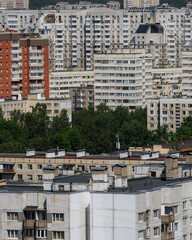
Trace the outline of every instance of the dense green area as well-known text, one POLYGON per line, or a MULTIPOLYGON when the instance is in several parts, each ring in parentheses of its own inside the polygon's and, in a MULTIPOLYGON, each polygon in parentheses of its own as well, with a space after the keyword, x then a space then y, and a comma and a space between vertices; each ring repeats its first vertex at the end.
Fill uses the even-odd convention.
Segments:
POLYGON ((15 153, 20 153, 24 152, 29 148, 34 148, 39 151, 47 151, 48 149, 55 148, 66 149, 66 151, 75 151, 79 149, 84 149, 91 154, 108 153, 116 150, 117 135, 119 135, 122 150, 128 149, 128 147, 147 146, 154 144, 172 143, 174 147, 175 147, 178 140, 183 139, 192 140, 192 117, 186 118, 182 125, 175 134, 168 133, 165 125, 154 131, 149 131, 147 128, 147 113, 146 109, 138 109, 135 111, 129 112, 127 108, 119 107, 114 111, 110 110, 106 105, 102 104, 95 110, 91 108, 87 110, 83 109, 77 112, 73 112, 73 120, 71 124, 69 123, 66 111, 63 109, 59 115, 50 120, 47 114, 46 105, 38 104, 33 108, 32 113, 22 113, 19 111, 13 111, 11 114, 11 120, 7 120, 3 119, 3 114, 1 110, 0 115, 0 152, 15 153))
MULTIPOLYGON (((36 0, 30 0, 30 5, 29 3, 30 9, 40 9, 46 5, 54 5, 58 2, 60 2, 60 0, 40 0, 42 1, 36 0)), ((160 3, 169 3, 170 6, 174 6, 179 8, 184 7, 186 6, 187 0, 182 1, 180 0, 160 0, 160 3)), ((105 0, 88 0, 89 2, 98 3, 107 3, 107 1, 105 0)), ((76 3, 80 1, 76 0, 66 0, 66 2, 72 3, 76 3)), ((123 9, 123 0, 120 0, 121 6, 123 9)))

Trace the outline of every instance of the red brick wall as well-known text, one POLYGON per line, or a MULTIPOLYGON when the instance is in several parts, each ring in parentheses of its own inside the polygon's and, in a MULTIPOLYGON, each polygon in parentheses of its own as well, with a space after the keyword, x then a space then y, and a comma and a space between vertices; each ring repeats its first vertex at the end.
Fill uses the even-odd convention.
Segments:
POLYGON ((49 46, 44 46, 44 86, 45 88, 44 93, 47 100, 49 97, 49 46))
POLYGON ((0 55, 0 98, 9 99, 11 99, 12 94, 11 85, 12 74, 11 69, 11 41, 0 41, 0 50, 1 48, 0 55))
POLYGON ((29 47, 27 47, 23 46, 22 49, 22 97, 25 98, 26 98, 28 93, 29 93, 29 47))

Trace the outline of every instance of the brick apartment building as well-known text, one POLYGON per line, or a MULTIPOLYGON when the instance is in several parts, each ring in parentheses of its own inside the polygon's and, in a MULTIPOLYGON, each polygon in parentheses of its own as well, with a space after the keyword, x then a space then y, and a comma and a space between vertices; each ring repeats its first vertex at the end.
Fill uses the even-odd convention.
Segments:
POLYGON ((42 39, 39 34, 26 34, 6 32, 7 33, 0 33, 0 98, 7 99, 18 99, 19 95, 26 99, 28 93, 43 93, 47 99, 49 96, 49 44, 47 39, 42 39))

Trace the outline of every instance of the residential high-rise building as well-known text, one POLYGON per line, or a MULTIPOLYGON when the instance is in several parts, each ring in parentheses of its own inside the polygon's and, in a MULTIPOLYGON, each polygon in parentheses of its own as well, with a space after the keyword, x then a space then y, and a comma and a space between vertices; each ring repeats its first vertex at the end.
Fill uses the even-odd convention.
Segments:
POLYGON ((192 98, 192 45, 190 41, 184 48, 182 52, 182 91, 183 95, 187 96, 188 98, 192 98))
POLYGON ((29 0, 0 0, 0 8, 15 9, 28 9, 29 7, 29 0))
POLYGON ((94 83, 94 71, 51 71, 50 74, 50 78, 49 82, 50 86, 49 92, 50 98, 69 98, 70 96, 70 89, 73 88, 77 88, 81 86, 82 84, 86 86, 89 85, 93 85, 94 83))
POLYGON ((145 8, 154 7, 159 5, 159 0, 124 0, 124 9, 131 8, 145 8))
POLYGON ((168 126, 168 130, 174 132, 180 127, 185 118, 192 115, 192 99, 184 97, 182 98, 172 98, 163 97, 159 98, 149 99, 147 102, 147 125, 149 130, 155 130, 160 126, 166 125, 168 126))
POLYGON ((77 111, 83 108, 84 108, 88 109, 90 106, 94 106, 94 86, 92 85, 88 85, 86 86, 83 84, 79 87, 70 88, 70 98, 72 101, 72 106, 73 110, 77 111))
POLYGON ((39 34, 25 34, 5 32, 0 34, 0 98, 9 99, 18 99, 19 96, 26 98, 29 93, 43 93, 47 99, 49 96, 49 44, 47 39, 42 39, 39 34))
POLYGON ((152 85, 153 83, 151 71, 152 71, 152 58, 151 54, 146 54, 144 49, 118 49, 120 50, 109 52, 104 53, 106 54, 96 54, 94 58, 95 65, 94 69, 95 81, 94 87, 95 85, 95 107, 97 107, 100 103, 104 103, 111 108, 114 109, 118 106, 123 106, 128 108, 131 110, 135 109, 138 107, 146 107, 146 100, 151 97, 152 85))

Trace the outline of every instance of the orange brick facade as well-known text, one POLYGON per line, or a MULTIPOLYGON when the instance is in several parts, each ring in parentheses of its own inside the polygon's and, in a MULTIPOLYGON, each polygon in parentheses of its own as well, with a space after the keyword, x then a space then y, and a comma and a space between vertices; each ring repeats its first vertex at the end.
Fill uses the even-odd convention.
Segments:
POLYGON ((11 68, 11 42, 9 41, 0 41, 0 98, 9 99, 11 98, 11 81, 12 77, 11 68))
POLYGON ((18 99, 19 95, 23 98, 27 98, 28 93, 43 93, 46 99, 50 98, 49 97, 49 44, 47 39, 41 39, 39 35, 35 34, 28 34, 28 35, 8 32, 10 33, 0 33, 0 98, 7 99, 18 99), (39 71, 38 61, 42 61, 43 64, 39 71), (39 52, 41 55, 41 57, 38 56, 39 52), (30 56, 33 56, 31 61, 30 56), (37 54, 37 57, 33 54, 37 54))

